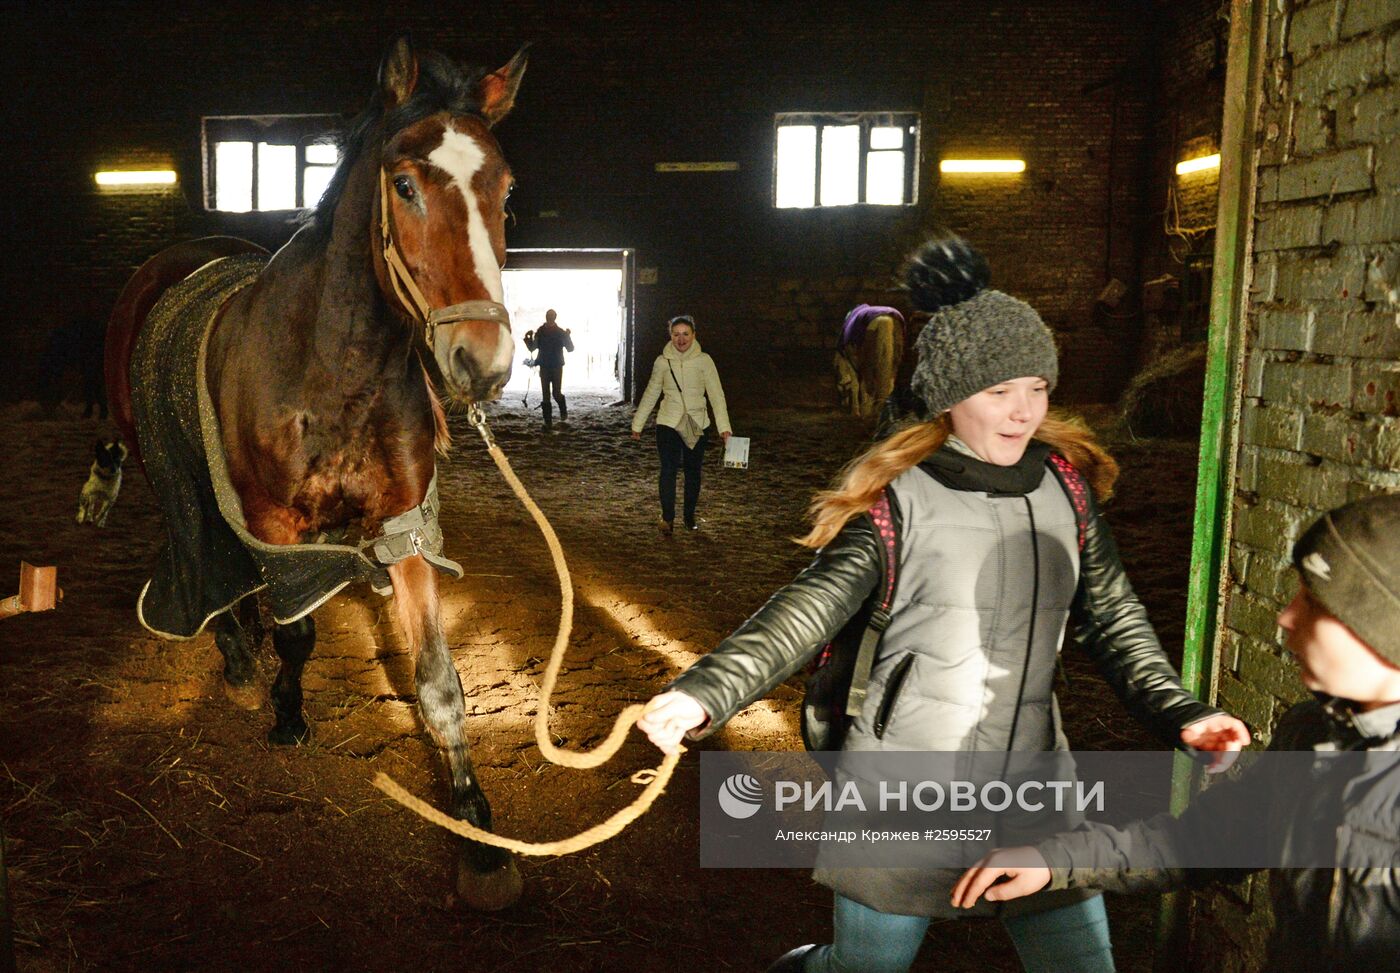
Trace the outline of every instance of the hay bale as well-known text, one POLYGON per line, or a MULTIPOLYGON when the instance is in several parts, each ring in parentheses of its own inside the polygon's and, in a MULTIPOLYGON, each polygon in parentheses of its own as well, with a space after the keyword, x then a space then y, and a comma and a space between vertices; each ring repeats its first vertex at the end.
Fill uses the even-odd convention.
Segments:
POLYGON ((1120 399, 1117 411, 1118 432, 1127 437, 1198 438, 1201 431, 1206 353, 1205 343, 1196 343, 1165 353, 1134 377, 1120 399))

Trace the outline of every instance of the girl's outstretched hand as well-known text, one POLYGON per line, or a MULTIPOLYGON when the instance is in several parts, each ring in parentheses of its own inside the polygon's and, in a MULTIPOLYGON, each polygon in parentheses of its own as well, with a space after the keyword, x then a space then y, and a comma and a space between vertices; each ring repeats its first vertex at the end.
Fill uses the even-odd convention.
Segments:
POLYGON ((681 740, 688 731, 702 725, 708 721, 709 715, 695 698, 677 690, 660 694, 648 701, 636 726, 648 736, 652 743, 667 754, 679 753, 681 740))
POLYGON ((1245 724, 1237 718, 1226 714, 1218 714, 1192 724, 1182 730, 1180 736, 1183 743, 1198 750, 1215 752, 1215 758, 1207 768, 1207 773, 1220 773, 1228 770, 1237 758, 1235 754, 1251 742, 1251 735, 1245 724))
POLYGON ((957 908, 971 909, 984 894, 988 901, 1006 901, 1034 893, 1048 885, 1051 879, 1051 872, 1042 855, 1034 847, 1024 846, 993 851, 965 872, 952 891, 951 904, 957 908))

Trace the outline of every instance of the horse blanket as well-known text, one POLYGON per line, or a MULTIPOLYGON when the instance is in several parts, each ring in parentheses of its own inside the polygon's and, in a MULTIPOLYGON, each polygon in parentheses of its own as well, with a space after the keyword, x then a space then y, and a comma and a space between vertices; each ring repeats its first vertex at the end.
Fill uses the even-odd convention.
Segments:
POLYGON ((868 419, 874 418, 895 389, 898 371, 907 345, 906 324, 902 314, 894 308, 861 304, 852 310, 845 319, 833 364, 837 374, 837 387, 843 403, 852 414, 868 419))
POLYGON ((907 324, 901 312, 895 308, 886 306, 874 306, 863 303, 850 310, 844 322, 837 347, 839 351, 851 345, 860 346, 870 323, 878 317, 888 315, 898 323, 901 330, 907 330, 907 324))
POLYGON ((387 567, 416 553, 455 578, 464 575, 460 565, 443 556, 435 473, 423 504, 386 521, 379 536, 351 545, 323 537, 311 543, 271 546, 249 534, 238 495, 229 480, 218 417, 205 382, 204 354, 207 337, 222 305, 255 278, 267 258, 261 254, 246 254, 214 260, 168 290, 153 308, 138 337, 131 362, 133 412, 145 468, 163 514, 168 540, 137 603, 141 625, 163 638, 194 638, 212 618, 253 592, 265 589, 275 621, 286 624, 305 616, 353 581, 368 580, 381 595, 392 591, 387 567))

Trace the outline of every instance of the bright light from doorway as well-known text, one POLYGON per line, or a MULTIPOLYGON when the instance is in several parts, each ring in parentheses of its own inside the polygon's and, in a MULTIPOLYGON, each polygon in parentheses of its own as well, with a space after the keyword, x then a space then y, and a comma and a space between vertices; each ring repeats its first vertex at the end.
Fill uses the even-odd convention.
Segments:
POLYGON ((1206 170, 1219 168, 1221 158, 1220 153, 1210 155, 1177 163, 1175 171, 1178 176, 1206 170))
POLYGON ((566 354, 562 385, 566 397, 572 390, 620 394, 617 365, 623 330, 622 269, 598 269, 506 269, 503 273, 505 302, 511 316, 511 329, 517 349, 512 374, 504 392, 525 394, 531 406, 539 402, 540 386, 537 369, 522 363, 533 354, 524 347, 523 335, 544 322, 546 310, 555 309, 559 326, 569 329, 575 350, 566 354))

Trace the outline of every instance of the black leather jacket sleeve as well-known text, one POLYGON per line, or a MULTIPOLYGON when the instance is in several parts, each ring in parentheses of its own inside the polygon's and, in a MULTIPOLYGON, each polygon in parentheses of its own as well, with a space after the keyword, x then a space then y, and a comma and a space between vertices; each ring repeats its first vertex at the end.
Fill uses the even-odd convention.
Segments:
MULTIPOLYGON (((1052 870, 1051 888, 1095 888, 1116 892, 1200 888, 1215 882, 1235 883, 1257 869, 1204 867, 1202 863, 1238 860, 1251 849, 1260 861, 1286 862, 1307 854, 1297 846, 1297 835, 1319 825, 1297 800, 1298 780, 1279 771, 1287 766, 1264 758, 1192 795, 1189 805, 1179 816, 1165 813, 1117 827, 1100 822, 1085 822, 1075 829, 1043 840, 1036 845, 1052 870)), ((1336 742, 1319 702, 1308 701, 1291 708, 1276 725, 1269 751, 1309 751, 1322 741, 1336 742)), ((1285 873, 1297 884, 1306 884, 1306 869, 1285 869, 1285 873)), ((1328 786, 1345 793, 1348 780, 1334 776, 1328 786)))
POLYGON ((875 529, 868 515, 853 518, 796 578, 778 591, 737 630, 665 688, 685 692, 699 701, 709 716, 709 721, 689 735, 695 740, 710 734, 750 703, 762 697, 809 662, 859 610, 880 579, 883 556, 875 529))
POLYGON ((1362 844, 1337 847, 1340 867, 1276 867, 1269 869, 1269 889, 1275 921, 1264 969, 1275 970, 1393 970, 1399 924, 1397 870, 1381 864, 1395 861, 1400 782, 1392 769, 1400 735, 1358 741, 1355 730, 1340 727, 1324 702, 1312 699, 1290 709, 1276 725, 1269 752, 1307 752, 1321 747, 1351 750, 1356 762, 1338 764, 1322 778, 1301 781, 1294 765, 1262 758, 1198 793, 1180 816, 1163 815, 1114 828, 1094 821, 1036 844, 1052 871, 1051 888, 1093 888, 1118 891, 1200 887, 1210 882, 1239 882, 1249 869, 1199 866, 1203 863, 1247 860, 1252 856, 1259 863, 1317 862, 1316 837, 1334 830, 1340 843, 1347 834, 1366 834, 1362 844))
POLYGON ((1075 635, 1110 686, 1122 700, 1129 712, 1172 746, 1180 746, 1179 732, 1186 726, 1223 711, 1200 702, 1183 688, 1179 675, 1165 655, 1145 609, 1130 584, 1109 527, 1091 500, 1080 566, 1080 581, 1075 600, 1075 614, 1081 621, 1075 635))
POLYGON ((1036 843, 1052 873, 1050 889, 1093 888, 1114 892, 1165 891, 1175 888, 1200 889, 1214 882, 1234 883, 1243 880, 1252 869, 1199 867, 1200 863, 1229 861, 1243 849, 1257 847, 1271 817, 1271 802, 1276 805, 1281 796, 1264 760, 1253 764, 1242 774, 1212 786, 1192 797, 1191 803, 1180 816, 1164 813, 1117 827, 1099 821, 1083 822, 1078 828, 1036 843))

